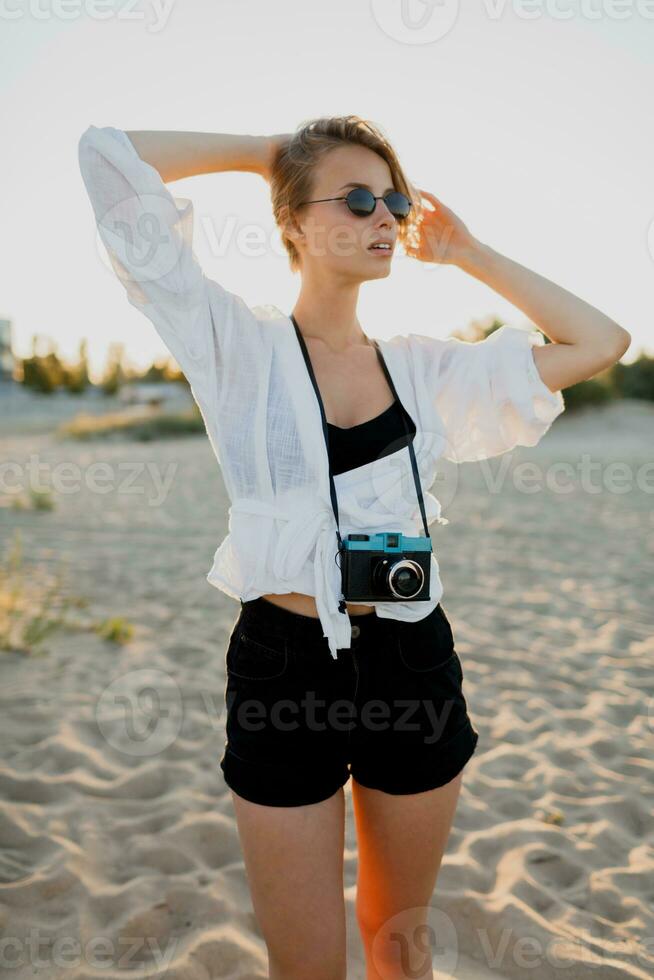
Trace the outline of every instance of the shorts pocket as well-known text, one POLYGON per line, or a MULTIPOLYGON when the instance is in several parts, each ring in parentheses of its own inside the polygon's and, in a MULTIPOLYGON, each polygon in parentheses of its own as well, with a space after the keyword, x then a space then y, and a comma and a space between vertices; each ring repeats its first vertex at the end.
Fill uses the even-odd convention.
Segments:
POLYGON ((447 617, 439 603, 428 616, 419 621, 398 621, 398 651, 401 662, 408 670, 419 673, 435 671, 448 665, 458 664, 458 658, 455 650, 453 633, 447 617))
POLYGON ((229 644, 226 657, 226 669, 229 677, 265 681, 280 677, 285 673, 288 662, 288 642, 286 636, 272 634, 252 624, 244 623, 234 635, 229 644))

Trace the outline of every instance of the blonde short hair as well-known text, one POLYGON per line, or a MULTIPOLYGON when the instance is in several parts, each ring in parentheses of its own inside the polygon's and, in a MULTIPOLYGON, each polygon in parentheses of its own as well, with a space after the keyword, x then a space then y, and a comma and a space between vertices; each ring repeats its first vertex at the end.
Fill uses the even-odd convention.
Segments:
POLYGON ((311 199, 314 167, 326 153, 338 146, 349 143, 367 147, 375 152, 386 161, 391 172, 395 189, 405 194, 414 205, 408 217, 398 221, 398 239, 401 244, 409 243, 414 248, 418 242, 418 226, 421 220, 421 199, 419 193, 408 180, 390 143, 378 125, 355 115, 322 117, 303 122, 277 152, 270 171, 270 190, 274 218, 282 233, 282 242, 288 254, 291 271, 299 271, 300 257, 294 243, 284 232, 284 224, 300 210, 301 203, 311 199))

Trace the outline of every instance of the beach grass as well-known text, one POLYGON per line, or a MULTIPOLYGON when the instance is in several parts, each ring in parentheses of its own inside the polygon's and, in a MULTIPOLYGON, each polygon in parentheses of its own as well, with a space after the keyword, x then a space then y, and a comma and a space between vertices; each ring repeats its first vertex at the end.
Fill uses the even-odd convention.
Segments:
POLYGON ((138 406, 134 408, 97 415, 81 413, 58 427, 57 434, 62 438, 71 438, 79 440, 91 440, 122 437, 143 442, 165 437, 205 433, 205 426, 197 407, 176 412, 166 411, 157 406, 138 406))
POLYGON ((0 561, 0 651, 39 656, 48 652, 43 642, 57 630, 93 631, 109 642, 123 645, 133 636, 134 626, 123 616, 113 616, 98 621, 79 613, 88 607, 88 599, 80 594, 70 592, 66 583, 66 570, 62 562, 52 571, 43 563, 26 564, 24 557, 21 530, 15 528, 13 536, 0 561))

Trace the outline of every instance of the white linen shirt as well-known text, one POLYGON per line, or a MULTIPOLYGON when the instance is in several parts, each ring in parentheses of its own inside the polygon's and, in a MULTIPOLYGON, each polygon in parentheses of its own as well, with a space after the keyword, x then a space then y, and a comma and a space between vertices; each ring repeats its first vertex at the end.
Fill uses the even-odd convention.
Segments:
MULTIPOLYGON (((215 551, 207 581, 233 598, 248 601, 264 594, 297 592, 314 596, 322 628, 334 659, 338 649, 351 647, 350 615, 337 609, 342 596, 335 522, 330 495, 328 461, 319 406, 290 317, 271 305, 252 307, 205 275, 192 250, 194 208, 190 199, 173 196, 156 169, 141 158, 124 130, 91 125, 81 136, 78 149, 81 173, 93 208, 100 237, 130 303, 148 317, 189 382, 230 497, 228 533, 215 551)), ((416 425, 414 444, 428 521, 446 523, 439 501, 430 492, 439 458, 461 463, 499 455, 519 445, 534 446, 565 407, 561 391, 551 392, 537 370, 531 347, 544 344, 543 334, 504 325, 478 343, 412 333, 377 340, 401 401, 416 425)), ((398 451, 335 476, 342 539, 350 532, 400 531, 413 537, 424 533, 407 445, 398 451)), ((433 533, 429 601, 365 602, 379 617, 416 621, 430 614, 444 594, 433 533)))

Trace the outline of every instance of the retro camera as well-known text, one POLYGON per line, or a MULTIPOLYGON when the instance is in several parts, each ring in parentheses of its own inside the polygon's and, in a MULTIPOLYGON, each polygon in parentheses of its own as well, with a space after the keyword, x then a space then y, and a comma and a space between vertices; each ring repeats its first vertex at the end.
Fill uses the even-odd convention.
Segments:
POLYGON ((398 532, 381 532, 375 534, 351 533, 347 535, 340 550, 343 594, 346 601, 392 601, 429 600, 430 582, 431 541, 429 537, 406 536, 398 532))

